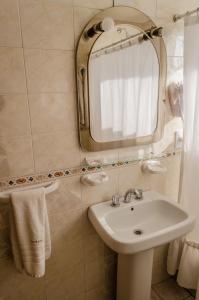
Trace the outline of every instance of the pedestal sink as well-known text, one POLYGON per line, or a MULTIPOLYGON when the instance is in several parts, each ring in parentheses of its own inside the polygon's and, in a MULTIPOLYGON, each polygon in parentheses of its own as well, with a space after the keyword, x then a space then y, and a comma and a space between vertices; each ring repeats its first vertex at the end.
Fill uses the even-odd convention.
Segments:
POLYGON ((118 207, 112 207, 110 201, 97 204, 90 207, 88 213, 89 219, 100 236, 108 246, 118 253, 117 290, 117 300, 150 300, 151 283, 153 259, 153 248, 169 242, 186 234, 194 227, 194 218, 172 201, 166 197, 158 193, 151 191, 143 192, 143 200, 135 200, 129 203, 123 203, 118 207))

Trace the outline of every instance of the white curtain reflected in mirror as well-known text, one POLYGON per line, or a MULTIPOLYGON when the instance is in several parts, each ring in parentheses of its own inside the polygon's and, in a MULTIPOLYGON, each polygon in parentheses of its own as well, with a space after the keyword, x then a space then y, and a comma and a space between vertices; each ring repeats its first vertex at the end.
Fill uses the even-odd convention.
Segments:
POLYGON ((151 41, 147 41, 139 42, 137 38, 133 44, 123 47, 119 47, 112 51, 104 51, 97 55, 91 54, 89 64, 89 83, 90 109, 90 116, 91 132, 92 138, 96 141, 101 142, 121 140, 147 136, 153 134, 157 126, 158 110, 159 67, 158 57, 151 41))

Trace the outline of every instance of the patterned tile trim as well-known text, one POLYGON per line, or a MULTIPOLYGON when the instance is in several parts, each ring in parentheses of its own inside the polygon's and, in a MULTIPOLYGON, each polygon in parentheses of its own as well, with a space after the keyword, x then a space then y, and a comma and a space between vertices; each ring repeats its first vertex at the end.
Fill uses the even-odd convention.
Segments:
POLYGON ((4 191, 5 190, 23 186, 31 185, 56 180, 59 178, 64 178, 73 176, 78 175, 82 175, 86 173, 96 172, 102 170, 114 169, 115 168, 122 167, 126 166, 130 164, 136 164, 144 160, 151 159, 149 158, 154 158, 163 159, 172 155, 174 155, 174 153, 163 153, 161 154, 156 156, 151 154, 148 156, 141 159, 124 160, 111 162, 110 163, 105 165, 101 165, 93 167, 86 165, 79 166, 74 168, 69 168, 57 170, 54 170, 44 173, 37 174, 19 177, 12 177, 4 178, 0 179, 0 191, 4 191))

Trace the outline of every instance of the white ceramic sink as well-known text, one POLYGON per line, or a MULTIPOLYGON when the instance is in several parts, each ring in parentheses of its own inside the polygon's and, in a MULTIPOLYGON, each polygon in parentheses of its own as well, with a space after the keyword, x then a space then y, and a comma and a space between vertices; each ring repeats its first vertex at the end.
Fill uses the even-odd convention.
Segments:
POLYGON ((108 246, 118 253, 117 290, 117 300, 150 300, 151 283, 153 260, 153 248, 160 245, 167 243, 188 233, 194 227, 194 217, 190 215, 177 204, 161 194, 151 191, 143 192, 143 200, 135 200, 129 203, 123 203, 118 207, 111 207, 111 201, 105 202, 91 206, 88 212, 89 219, 100 236, 108 246))
POLYGON ((127 254, 131 254, 158 246, 173 240, 187 233, 192 229, 194 222, 194 218, 190 216, 176 204, 172 201, 170 201, 164 196, 152 191, 143 192, 143 200, 140 201, 136 200, 128 204, 123 203, 118 207, 112 207, 110 201, 91 206, 89 209, 89 218, 98 233, 107 245, 115 251, 119 253, 127 254))

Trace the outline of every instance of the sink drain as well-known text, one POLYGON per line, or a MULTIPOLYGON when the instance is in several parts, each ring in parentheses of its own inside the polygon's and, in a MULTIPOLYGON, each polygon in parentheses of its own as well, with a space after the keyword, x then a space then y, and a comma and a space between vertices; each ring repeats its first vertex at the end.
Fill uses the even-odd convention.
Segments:
POLYGON ((134 230, 134 234, 138 235, 142 235, 143 233, 143 231, 139 229, 135 229, 137 230, 134 230))

